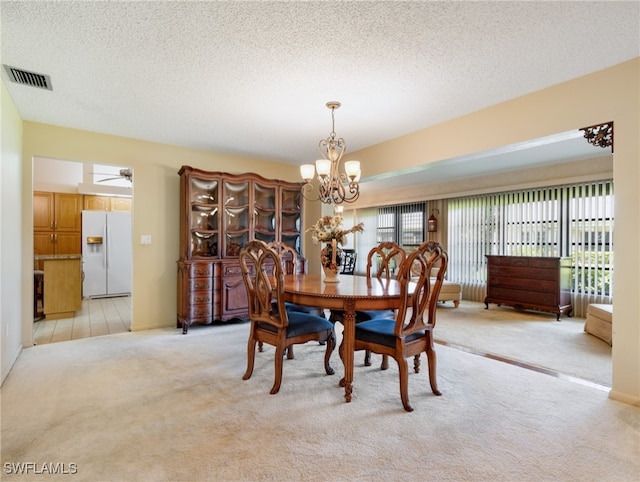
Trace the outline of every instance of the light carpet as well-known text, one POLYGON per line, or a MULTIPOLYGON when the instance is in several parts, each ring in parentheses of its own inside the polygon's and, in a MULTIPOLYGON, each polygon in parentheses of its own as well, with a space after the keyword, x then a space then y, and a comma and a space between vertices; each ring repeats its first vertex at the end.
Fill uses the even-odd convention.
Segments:
POLYGON ((426 370, 409 376, 409 396, 415 412, 405 413, 400 402, 397 368, 392 360, 388 371, 362 366, 362 352, 356 355, 354 399, 347 405, 337 384, 344 370, 335 351, 332 362, 337 374, 325 376, 322 359, 325 347, 312 343, 296 348, 294 360, 285 360, 282 388, 277 395, 268 395, 273 381, 273 348, 257 354, 254 376, 246 382, 241 379, 246 366, 247 324, 191 327, 187 336, 174 329, 126 333, 39 346, 24 350, 2 388, 1 453, 4 480, 169 481, 251 481, 255 480, 310 481, 430 480, 465 481, 634 481, 640 479, 640 409, 608 399, 606 392, 437 344, 439 387, 444 395, 435 398, 429 388, 426 370), (77 474, 56 476, 8 473, 8 469, 26 461, 36 464, 76 464, 77 474))
POLYGON ((462 301, 457 309, 450 303, 439 305, 437 312, 437 325, 434 338, 453 344, 527 363, 532 365, 557 371, 561 373, 606 386, 611 388, 612 372, 611 346, 593 335, 584 332, 585 319, 564 316, 557 322, 555 314, 540 312, 518 310, 504 306, 489 305, 489 309, 485 309, 484 303, 462 301))

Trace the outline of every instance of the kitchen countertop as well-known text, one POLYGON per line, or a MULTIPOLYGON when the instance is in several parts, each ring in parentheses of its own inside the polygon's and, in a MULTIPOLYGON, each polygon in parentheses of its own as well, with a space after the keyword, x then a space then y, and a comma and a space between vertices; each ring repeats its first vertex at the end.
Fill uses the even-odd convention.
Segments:
POLYGON ((61 260, 78 259, 82 259, 82 255, 80 254, 64 254, 60 255, 35 255, 34 258, 35 261, 54 260, 61 260))

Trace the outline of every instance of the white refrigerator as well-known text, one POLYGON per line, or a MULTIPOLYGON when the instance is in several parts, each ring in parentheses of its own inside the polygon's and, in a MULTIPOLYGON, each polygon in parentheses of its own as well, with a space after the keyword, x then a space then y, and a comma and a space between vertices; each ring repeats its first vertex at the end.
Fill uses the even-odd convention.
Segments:
POLYGON ((131 212, 82 211, 82 247, 83 269, 83 297, 105 297, 126 295, 131 293, 132 279, 132 239, 131 212))

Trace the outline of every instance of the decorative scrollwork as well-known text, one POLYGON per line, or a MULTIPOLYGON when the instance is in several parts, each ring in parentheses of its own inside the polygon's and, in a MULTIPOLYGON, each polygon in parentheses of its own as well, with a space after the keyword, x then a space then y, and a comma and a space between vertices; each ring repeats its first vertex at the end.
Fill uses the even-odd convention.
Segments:
POLYGON ((614 125, 613 120, 604 124, 595 125, 578 129, 584 132, 584 137, 592 145, 603 148, 611 147, 611 149, 613 154, 614 138, 614 125))

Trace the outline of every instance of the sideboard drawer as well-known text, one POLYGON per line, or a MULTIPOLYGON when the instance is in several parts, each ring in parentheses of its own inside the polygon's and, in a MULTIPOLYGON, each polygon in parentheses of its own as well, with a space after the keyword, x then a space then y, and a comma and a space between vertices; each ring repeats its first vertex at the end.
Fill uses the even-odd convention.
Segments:
POLYGON ((189 277, 191 278, 208 277, 212 277, 213 273, 213 263, 191 263, 189 266, 189 277))
POLYGON ((190 279, 189 282, 190 291, 208 290, 212 290, 212 278, 196 278, 194 279, 190 279))

